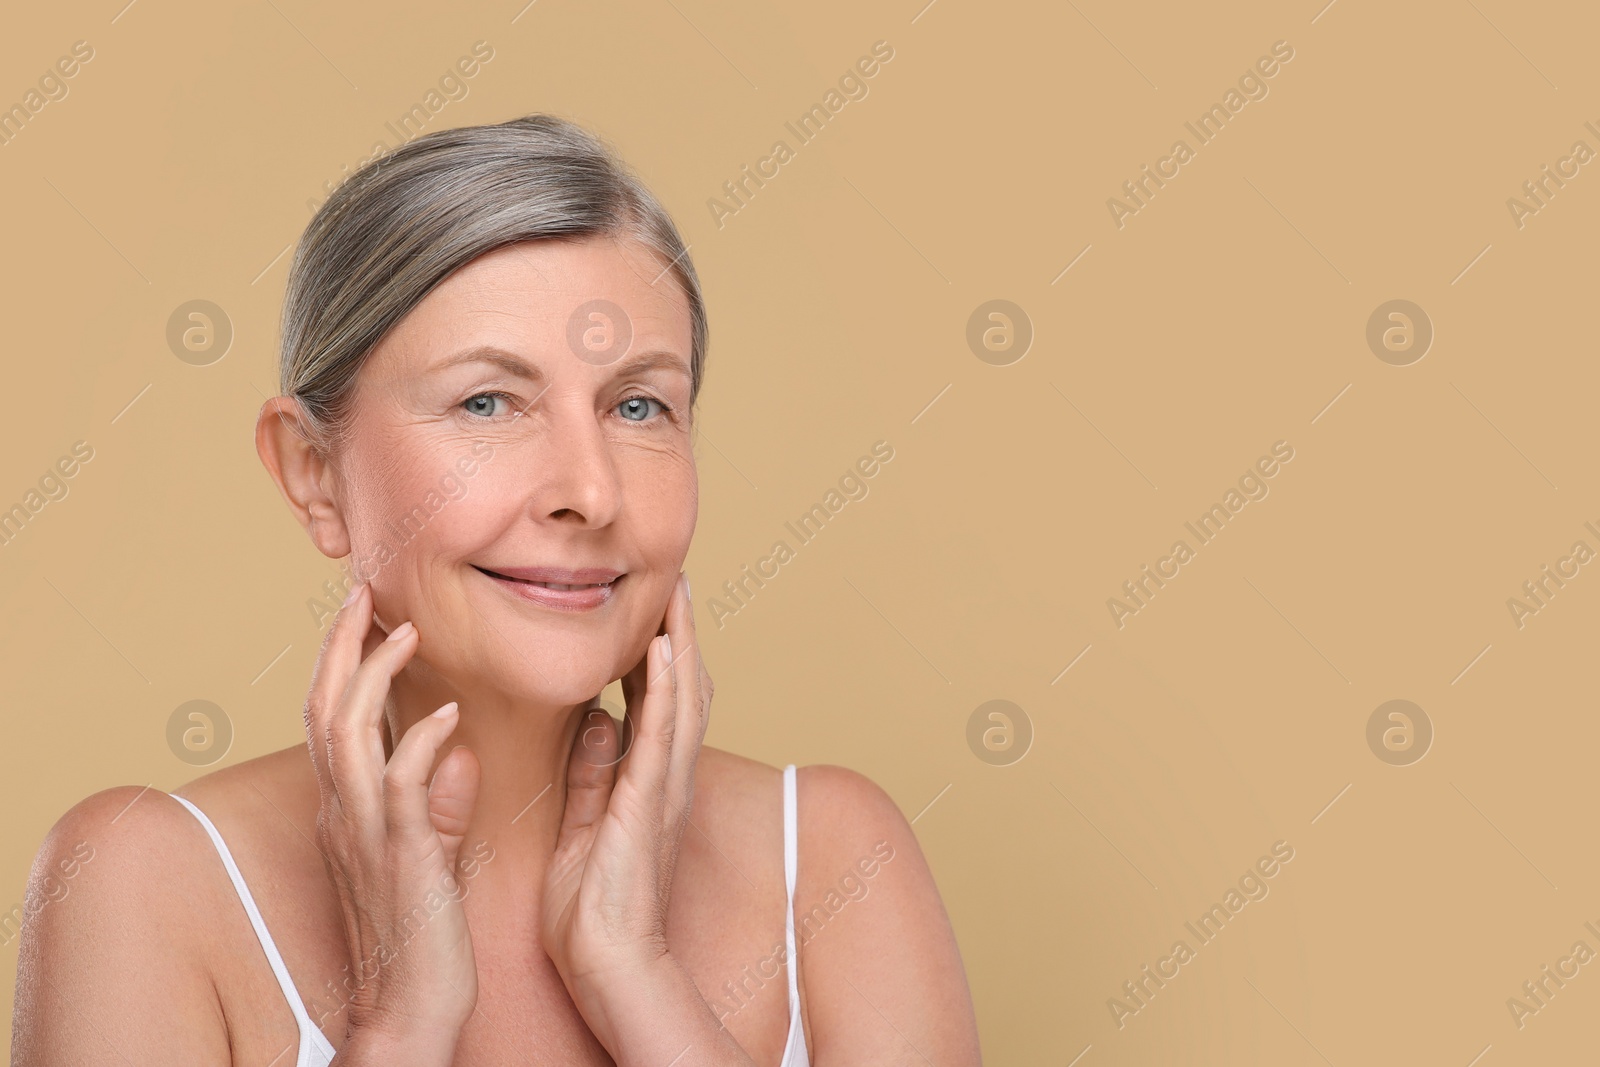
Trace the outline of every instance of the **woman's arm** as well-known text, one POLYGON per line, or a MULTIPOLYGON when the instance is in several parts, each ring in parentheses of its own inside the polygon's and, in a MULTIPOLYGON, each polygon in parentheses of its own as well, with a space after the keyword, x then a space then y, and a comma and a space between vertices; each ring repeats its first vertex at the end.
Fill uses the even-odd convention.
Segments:
POLYGON ((195 887, 210 884, 195 859, 215 861, 215 852, 193 816, 160 790, 128 786, 102 791, 77 804, 51 829, 34 862, 25 904, 13 1022, 12 1064, 33 1067, 89 1063, 144 1065, 225 1065, 232 1062, 228 1034, 202 944, 219 919, 195 887))
POLYGON ((956 939, 933 878, 909 823, 890 797, 870 779, 842 767, 820 765, 798 768, 796 785, 799 832, 799 872, 794 903, 797 944, 811 1063, 816 1067, 869 1063, 965 1067, 982 1064, 974 1010, 956 939))

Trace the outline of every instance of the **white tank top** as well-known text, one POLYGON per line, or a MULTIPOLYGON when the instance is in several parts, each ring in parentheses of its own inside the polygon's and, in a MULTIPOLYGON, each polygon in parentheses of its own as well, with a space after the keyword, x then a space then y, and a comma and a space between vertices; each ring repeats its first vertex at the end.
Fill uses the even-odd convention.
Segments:
MULTIPOLYGON (((173 796, 195 815, 213 841, 296 1021, 299 1031, 298 1054, 292 1067, 328 1067, 335 1054, 335 1049, 309 1015, 249 889, 219 831, 201 810, 185 798, 173 796)), ((797 868, 797 815, 795 765, 789 764, 783 770, 784 864, 787 898, 785 932, 790 1024, 787 1041, 778 1067, 810 1067, 800 1011, 793 902, 797 868)))

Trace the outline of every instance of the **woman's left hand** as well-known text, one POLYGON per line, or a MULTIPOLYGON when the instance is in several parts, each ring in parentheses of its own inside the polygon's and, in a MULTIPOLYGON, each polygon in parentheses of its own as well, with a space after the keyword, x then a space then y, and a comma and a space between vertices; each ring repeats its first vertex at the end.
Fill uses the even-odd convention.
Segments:
POLYGON ((683 831, 688 824, 696 764, 709 717, 712 687, 699 653, 686 579, 681 574, 664 615, 665 635, 651 639, 645 657, 621 680, 635 739, 625 754, 614 721, 603 709, 592 709, 579 730, 568 766, 564 818, 545 881, 542 904, 542 942, 585 1020, 615 1057, 625 1024, 617 1014, 647 1010, 639 995, 693 986, 669 954, 665 935, 669 896, 683 831))

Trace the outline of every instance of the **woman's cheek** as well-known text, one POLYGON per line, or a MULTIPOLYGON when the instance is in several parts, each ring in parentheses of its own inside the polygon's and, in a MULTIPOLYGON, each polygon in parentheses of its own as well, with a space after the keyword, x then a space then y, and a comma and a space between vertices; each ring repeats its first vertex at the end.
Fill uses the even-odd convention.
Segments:
POLYGON ((698 477, 692 454, 674 449, 666 462, 660 462, 658 457, 652 457, 653 462, 642 464, 631 473, 631 497, 646 502, 645 512, 649 517, 649 525, 668 537, 673 547, 669 551, 681 546, 685 553, 696 524, 698 512, 698 477))

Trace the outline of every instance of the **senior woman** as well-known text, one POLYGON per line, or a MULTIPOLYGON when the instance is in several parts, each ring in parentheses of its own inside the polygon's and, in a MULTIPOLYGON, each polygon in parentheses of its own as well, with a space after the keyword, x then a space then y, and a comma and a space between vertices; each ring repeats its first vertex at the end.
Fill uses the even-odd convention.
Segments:
POLYGON ((90 796, 57 822, 36 861, 20 963, 12 1062, 259 1065, 458 1064, 978 1064, 974 1014, 952 929, 909 824, 881 789, 859 774, 832 766, 778 769, 701 745, 713 691, 697 643, 685 558, 698 514, 692 414, 705 366, 707 324, 698 278, 672 220, 600 139, 566 120, 537 116, 425 135, 358 171, 316 213, 294 255, 283 313, 281 390, 257 419, 257 451, 295 516, 322 554, 351 559, 357 579, 319 653, 304 710, 308 744, 250 760, 166 793, 127 786, 90 796), (621 725, 598 706, 598 693, 621 678, 627 709, 621 725), (54 871, 89 854, 67 895, 49 896, 54 871))

